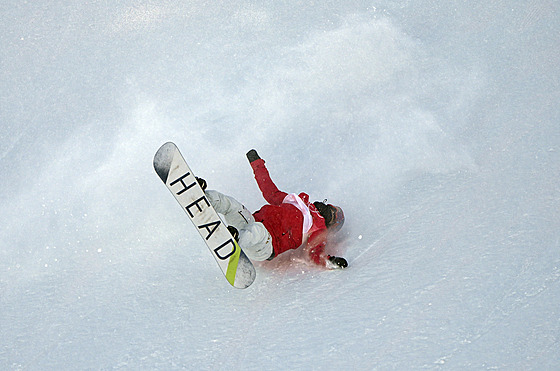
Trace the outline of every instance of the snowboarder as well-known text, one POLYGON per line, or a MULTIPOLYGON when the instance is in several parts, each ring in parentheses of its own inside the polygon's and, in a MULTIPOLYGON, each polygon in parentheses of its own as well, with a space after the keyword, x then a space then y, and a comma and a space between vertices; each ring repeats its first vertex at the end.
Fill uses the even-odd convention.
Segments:
POLYGON ((271 260, 283 252, 303 246, 312 261, 318 265, 333 269, 346 268, 348 264, 344 258, 328 255, 324 252, 328 233, 338 231, 344 223, 344 215, 341 208, 324 202, 310 202, 307 193, 291 194, 280 191, 273 182, 265 165, 265 161, 261 159, 256 150, 252 149, 247 153, 247 157, 253 170, 258 186, 268 204, 252 214, 239 202, 233 198, 213 190, 206 190, 206 182, 200 178, 198 180, 208 199, 217 212, 223 214, 229 226, 230 230, 247 256, 252 260, 260 261, 271 260))

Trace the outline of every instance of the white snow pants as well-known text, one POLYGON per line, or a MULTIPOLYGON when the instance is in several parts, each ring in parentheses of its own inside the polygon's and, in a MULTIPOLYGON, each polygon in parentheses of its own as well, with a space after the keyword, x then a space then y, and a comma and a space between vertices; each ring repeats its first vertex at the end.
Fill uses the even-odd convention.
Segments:
POLYGON ((241 248, 251 260, 260 261, 268 260, 273 253, 272 239, 270 234, 266 228, 262 223, 256 221, 250 212, 239 202, 233 198, 213 190, 207 190, 205 193, 209 201, 217 212, 223 215, 227 224, 235 227, 239 232, 239 244, 241 248))

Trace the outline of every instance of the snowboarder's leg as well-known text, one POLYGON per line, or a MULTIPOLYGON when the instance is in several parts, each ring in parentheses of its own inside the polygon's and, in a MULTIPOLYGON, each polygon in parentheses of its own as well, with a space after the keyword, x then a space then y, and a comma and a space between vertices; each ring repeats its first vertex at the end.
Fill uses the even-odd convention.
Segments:
POLYGON ((244 229, 255 221, 251 213, 239 202, 232 197, 223 194, 214 190, 207 190, 205 193, 209 201, 217 212, 224 215, 227 224, 233 226, 239 230, 244 229))
POLYGON ((250 260, 263 261, 271 257, 273 251, 271 235, 262 223, 256 222, 251 213, 239 202, 232 197, 223 194, 214 190, 207 190, 205 193, 209 201, 217 212, 223 215, 227 223, 235 227, 239 232, 239 239, 238 243, 250 260))
POLYGON ((244 228, 239 230, 239 244, 250 260, 264 261, 270 258, 273 254, 272 237, 264 225, 259 222, 253 222, 244 228))

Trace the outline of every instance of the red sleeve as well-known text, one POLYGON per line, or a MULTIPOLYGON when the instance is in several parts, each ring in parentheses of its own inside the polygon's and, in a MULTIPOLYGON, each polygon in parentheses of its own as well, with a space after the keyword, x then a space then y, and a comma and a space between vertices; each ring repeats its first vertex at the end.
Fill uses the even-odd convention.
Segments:
POLYGON ((274 205, 278 205, 282 203, 284 199, 288 194, 279 190, 273 182, 265 165, 264 160, 258 159, 251 163, 256 181, 265 199, 269 204, 274 205))
POLYGON ((317 265, 326 266, 327 256, 324 252, 326 243, 325 236, 325 231, 317 231, 310 236, 307 243, 307 247, 309 256, 311 260, 317 265))

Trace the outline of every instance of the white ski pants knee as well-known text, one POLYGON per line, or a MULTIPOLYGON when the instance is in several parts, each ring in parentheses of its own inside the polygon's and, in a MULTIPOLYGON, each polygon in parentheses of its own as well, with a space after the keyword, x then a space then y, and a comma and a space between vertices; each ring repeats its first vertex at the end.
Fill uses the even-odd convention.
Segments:
POLYGON ((208 199, 216 211, 223 215, 227 224, 235 227, 239 232, 239 244, 241 248, 251 260, 262 261, 267 260, 273 253, 272 239, 270 234, 263 224, 256 221, 250 212, 239 202, 233 198, 213 190, 208 190, 205 192, 208 199))

